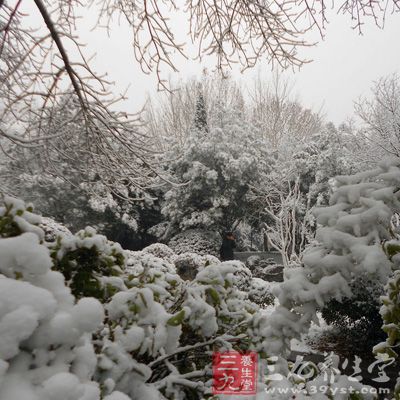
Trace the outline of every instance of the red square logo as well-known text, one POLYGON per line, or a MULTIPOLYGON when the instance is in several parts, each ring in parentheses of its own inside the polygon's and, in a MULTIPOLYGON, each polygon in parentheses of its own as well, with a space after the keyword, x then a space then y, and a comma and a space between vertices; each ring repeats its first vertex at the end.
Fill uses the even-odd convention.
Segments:
POLYGON ((257 353, 253 352, 241 353, 232 351, 222 353, 218 352, 213 352, 213 394, 232 394, 245 395, 256 394, 257 372, 257 353))

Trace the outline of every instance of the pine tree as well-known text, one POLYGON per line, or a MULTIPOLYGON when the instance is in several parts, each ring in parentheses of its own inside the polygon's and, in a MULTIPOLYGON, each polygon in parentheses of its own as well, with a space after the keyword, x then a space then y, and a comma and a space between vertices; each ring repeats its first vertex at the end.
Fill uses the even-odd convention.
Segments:
POLYGON ((198 90, 198 94, 196 104, 195 114, 194 121, 194 128, 199 131, 202 132, 207 133, 209 132, 207 120, 207 113, 206 109, 205 102, 201 85, 199 85, 198 90))

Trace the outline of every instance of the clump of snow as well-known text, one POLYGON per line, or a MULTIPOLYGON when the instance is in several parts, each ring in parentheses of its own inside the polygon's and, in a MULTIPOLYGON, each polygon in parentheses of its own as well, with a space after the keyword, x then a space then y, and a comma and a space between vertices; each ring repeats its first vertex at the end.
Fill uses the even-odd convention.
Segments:
POLYGON ((1 255, 0 262, 0 271, 6 276, 14 278, 20 275, 27 279, 34 276, 44 274, 51 268, 52 264, 49 254, 49 250, 44 246, 39 245, 39 239, 36 234, 29 232, 16 237, 3 239, 0 242, 0 251, 1 255))

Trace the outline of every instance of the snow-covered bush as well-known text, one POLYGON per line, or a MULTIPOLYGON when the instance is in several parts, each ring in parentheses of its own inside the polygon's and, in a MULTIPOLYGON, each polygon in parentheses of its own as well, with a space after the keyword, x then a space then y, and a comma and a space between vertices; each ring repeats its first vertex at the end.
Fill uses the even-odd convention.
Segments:
POLYGON ((218 233, 206 230, 196 229, 190 229, 174 236, 169 242, 169 246, 176 254, 189 253, 194 253, 202 255, 208 255, 219 256, 219 251, 222 240, 218 233))
POLYGON ((150 253, 143 251, 136 252, 126 251, 127 259, 127 265, 124 276, 124 281, 127 288, 142 288, 146 287, 152 290, 156 300, 168 308, 174 303, 177 297, 181 295, 181 287, 183 282, 177 273, 174 264, 166 260, 157 257, 150 253))
POLYGON ((174 263, 178 273, 182 279, 189 280, 193 280, 199 271, 203 270, 206 267, 211 264, 218 264, 220 263, 219 259, 211 255, 201 255, 193 253, 183 253, 176 256, 174 263))
POLYGON ((266 328, 271 337, 268 347, 273 353, 284 353, 288 348, 290 339, 306 332, 312 320, 315 320, 316 309, 323 306, 333 298, 339 300, 351 296, 350 281, 363 274, 368 274, 385 283, 391 271, 391 264, 382 247, 382 242, 390 238, 390 223, 393 211, 400 208, 397 191, 400 180, 399 160, 383 163, 377 169, 350 176, 336 177, 337 188, 331 197, 329 206, 320 208, 314 210, 319 225, 316 235, 317 244, 304 253, 303 258, 304 265, 285 270, 285 280, 277 290, 280 306, 274 311, 266 328))
POLYGON ((102 235, 98 235, 93 228, 88 227, 73 236, 58 236, 56 242, 50 245, 51 253, 54 260, 54 268, 63 273, 74 296, 78 297, 91 296, 105 300, 113 294, 123 285, 123 281, 118 278, 121 274, 125 266, 125 256, 119 244, 108 241, 106 237, 102 235))
POLYGON ((143 249, 143 252, 147 253, 152 254, 156 257, 163 259, 169 262, 173 262, 176 256, 175 252, 169 247, 167 245, 160 243, 155 243, 143 249))
POLYGON ((228 263, 234 267, 234 271, 233 273, 235 281, 235 286, 239 288, 239 289, 243 291, 248 292, 251 282, 253 276, 252 273, 249 268, 248 268, 241 262, 236 260, 233 260, 228 263))
POLYGON ((347 342, 349 348, 357 354, 364 354, 370 352, 372 347, 384 339, 385 333, 381 330, 382 324, 382 319, 380 314, 381 302, 380 298, 384 292, 384 285, 372 275, 364 273, 350 281, 351 297, 344 297, 340 302, 334 299, 328 302, 322 310, 322 316, 327 323, 339 328, 336 336, 340 337, 341 346, 343 346, 343 341, 347 342), (360 343, 360 337, 364 340, 360 343))
MULTIPOLYGON (((394 273, 389 279, 385 287, 385 295, 381 297, 382 305, 380 312, 384 323, 382 328, 387 336, 386 341, 379 344, 374 348, 374 353, 382 353, 386 354, 390 357, 395 357, 399 361, 400 331, 400 241, 395 239, 385 243, 384 247, 389 259, 394 263, 395 267, 394 273)), ((400 397, 400 376, 399 376, 396 384, 395 391, 396 400, 400 397)))
MULTIPOLYGON (((40 217, 32 213, 32 209, 19 200, 6 198, 0 209, 0 309, 0 399, 5 400, 25 399, 34 400, 100 400, 101 390, 100 385, 93 381, 97 360, 91 340, 91 334, 101 327, 104 316, 104 309, 98 300, 91 298, 82 298, 77 302, 66 285, 62 273, 52 270, 53 262, 48 248, 43 244, 44 232, 36 225, 40 223, 40 217)), ((121 400, 128 400, 123 395, 119 394, 121 400)))
MULTIPOLYGON (((137 230, 137 209, 128 203, 124 205, 113 197, 106 186, 97 181, 87 185, 81 183, 82 176, 76 172, 76 165, 67 165, 69 182, 64 181, 49 174, 37 173, 22 173, 12 178, 16 182, 14 193, 34 203, 40 212, 50 218, 56 220, 75 232, 89 225, 109 236, 117 235, 122 231, 127 231, 132 237, 137 230)), ((32 167, 32 169, 37 169, 36 165, 32 167)))
POLYGON ((129 395, 131 399, 158 398, 161 394, 170 399, 203 398, 203 392, 211 392, 210 385, 211 350, 214 345, 224 348, 243 346, 248 349, 247 332, 249 323, 259 308, 247 299, 247 295, 236 288, 235 266, 229 263, 212 264, 203 268, 192 282, 184 282, 174 271, 176 266, 147 252, 129 252, 125 282, 127 288, 115 294, 106 307, 108 317, 106 328, 99 334, 100 354, 97 378, 111 390, 115 388, 129 395))
POLYGON ((43 217, 42 216, 39 226, 44 232, 44 238, 46 242, 55 242, 59 236, 66 236, 70 237, 73 235, 69 229, 63 225, 49 218, 43 217))
POLYGON ((261 261, 262 261, 260 256, 258 255, 253 255, 249 257, 248 257, 246 261, 246 266, 252 271, 258 266, 261 261))
POLYGON ((236 269, 236 265, 231 262, 224 262, 217 265, 211 265, 207 267, 199 273, 193 283, 187 287, 187 297, 182 306, 188 306, 190 310, 188 324, 206 337, 210 337, 217 333, 223 334, 226 329, 232 332, 241 333, 246 331, 248 323, 252 316, 257 310, 256 306, 247 300, 247 295, 239 290, 240 289, 236 286, 239 281, 235 275, 236 269))
POLYGON ((267 282, 262 279, 255 277, 253 277, 251 281, 249 286, 248 293, 249 300, 262 307, 274 304, 275 297, 272 293, 272 286, 267 282))

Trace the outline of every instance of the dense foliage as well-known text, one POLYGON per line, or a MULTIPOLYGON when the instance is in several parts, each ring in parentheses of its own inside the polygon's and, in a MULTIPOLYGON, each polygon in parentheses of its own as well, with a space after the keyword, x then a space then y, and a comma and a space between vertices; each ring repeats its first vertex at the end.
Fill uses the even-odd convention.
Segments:
POLYGON ((327 323, 333 325, 338 328, 333 334, 338 340, 338 347, 345 347, 338 349, 343 353, 344 350, 348 354, 354 353, 363 356, 370 353, 373 346, 385 339, 385 334, 381 328, 383 323, 380 312, 381 304, 380 298, 384 293, 384 285, 378 280, 368 274, 363 274, 353 279, 350 283, 350 287, 352 295, 339 300, 331 299, 322 310, 322 316, 327 323))
POLYGON ((178 181, 179 185, 174 185, 166 192, 162 212, 169 224, 169 229, 173 232, 196 228, 212 230, 222 233, 233 229, 252 207, 251 196, 252 188, 260 185, 262 173, 267 171, 270 167, 271 157, 265 145, 258 138, 256 129, 240 117, 240 110, 226 108, 221 104, 210 118, 208 129, 198 129, 195 125, 188 136, 187 143, 183 149, 174 154, 176 160, 169 164, 169 172, 178 181))

